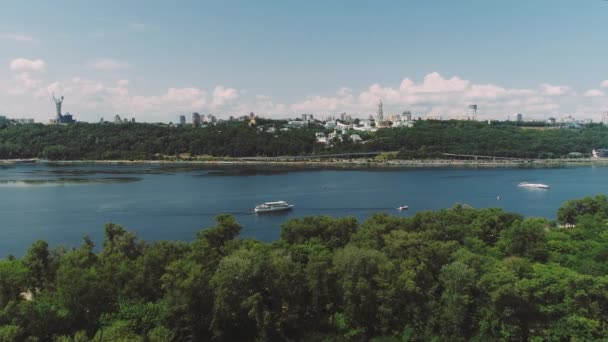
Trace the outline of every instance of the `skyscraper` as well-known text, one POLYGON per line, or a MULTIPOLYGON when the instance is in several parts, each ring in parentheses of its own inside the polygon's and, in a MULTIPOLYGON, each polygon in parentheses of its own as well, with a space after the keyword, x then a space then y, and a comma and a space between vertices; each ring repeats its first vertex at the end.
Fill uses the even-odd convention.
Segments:
POLYGON ((412 115, 411 111, 404 111, 402 114, 402 120, 409 121, 413 120, 412 119, 412 115))
POLYGON ((180 125, 182 125, 182 126, 186 124, 186 120, 185 115, 180 115, 179 120, 180 125))
POLYGON ((381 100, 379 100, 378 103, 377 108, 377 112, 376 121, 379 123, 384 121, 383 112, 383 106, 381 100))
POLYGON ((475 121, 477 116, 477 111, 478 107, 477 104, 472 104, 468 106, 467 120, 471 120, 475 121))
POLYGON ((516 117, 517 122, 522 122, 523 120, 523 114, 519 113, 518 113, 516 117))
POLYGON ((195 112, 193 113, 192 114, 192 124, 195 126, 197 126, 201 124, 201 117, 199 113, 195 112))

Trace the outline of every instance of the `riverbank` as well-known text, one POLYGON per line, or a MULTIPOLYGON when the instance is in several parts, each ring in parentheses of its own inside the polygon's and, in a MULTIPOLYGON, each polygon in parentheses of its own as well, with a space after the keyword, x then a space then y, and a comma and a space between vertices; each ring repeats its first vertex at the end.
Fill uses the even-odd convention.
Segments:
POLYGON ((393 160, 381 161, 373 159, 340 159, 294 160, 290 158, 275 157, 277 158, 219 158, 199 160, 182 160, 178 159, 164 160, 60 160, 22 159, 0 160, 1 165, 38 163, 66 165, 74 164, 141 165, 189 165, 212 166, 233 166, 237 167, 248 166, 275 166, 297 168, 343 168, 358 169, 381 168, 411 168, 474 167, 478 168, 483 167, 493 168, 498 167, 550 167, 573 166, 608 166, 608 158, 551 159, 517 160, 499 159, 495 160, 489 159, 466 160, 450 159, 427 159, 405 160, 393 160))

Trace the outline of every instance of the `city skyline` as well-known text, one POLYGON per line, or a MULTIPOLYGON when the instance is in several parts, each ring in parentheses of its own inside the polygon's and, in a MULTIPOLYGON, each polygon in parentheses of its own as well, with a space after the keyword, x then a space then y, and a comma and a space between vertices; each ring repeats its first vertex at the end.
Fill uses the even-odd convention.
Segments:
POLYGON ((138 122, 174 121, 177 116, 193 112, 214 113, 220 118, 252 112, 274 118, 296 117, 303 113, 334 115, 345 112, 355 117, 363 117, 376 112, 377 101, 382 100, 386 115, 411 110, 415 115, 453 117, 465 115, 469 104, 479 104, 478 119, 504 119, 522 112, 529 119, 574 115, 599 121, 608 107, 608 67, 602 60, 608 50, 601 38, 608 32, 603 20, 608 10, 608 3, 601 1, 574 2, 565 0, 488 4, 481 1, 434 1, 433 5, 415 1, 406 3, 388 1, 377 4, 355 1, 343 6, 315 1, 295 5, 273 2, 254 4, 242 1, 219 3, 184 1, 178 6, 158 1, 117 4, 97 2, 83 3, 62 0, 54 3, 4 4, 0 31, 0 114, 32 118, 43 123, 53 116, 51 93, 66 95, 65 108, 80 120, 94 122, 101 117, 125 116, 137 118, 138 122), (64 13, 66 8, 71 9, 69 18, 64 13))

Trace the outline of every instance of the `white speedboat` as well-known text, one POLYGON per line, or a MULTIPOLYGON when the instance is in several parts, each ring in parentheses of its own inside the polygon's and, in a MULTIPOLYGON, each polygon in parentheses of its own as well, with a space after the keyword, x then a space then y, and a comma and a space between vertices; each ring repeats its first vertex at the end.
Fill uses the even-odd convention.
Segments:
POLYGON ((550 188, 548 185, 540 183, 532 183, 522 182, 518 184, 519 187, 536 188, 542 189, 546 189, 550 188))
POLYGON ((406 205, 402 205, 398 207, 397 210, 404 211, 402 210, 407 210, 410 208, 406 205))
POLYGON ((254 212, 259 213, 273 212, 291 210, 294 206, 284 201, 278 201, 274 202, 268 202, 258 205, 254 208, 254 212))

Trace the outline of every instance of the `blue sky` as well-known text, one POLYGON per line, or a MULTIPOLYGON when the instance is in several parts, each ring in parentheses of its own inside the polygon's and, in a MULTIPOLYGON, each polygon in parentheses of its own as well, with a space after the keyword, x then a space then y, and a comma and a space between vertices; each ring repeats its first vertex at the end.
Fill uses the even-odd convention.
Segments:
POLYGON ((117 114, 136 117, 140 121, 174 121, 178 114, 196 111, 224 116, 252 112, 268 116, 283 117, 307 112, 323 115, 347 112, 360 117, 370 113, 378 99, 382 99, 388 112, 398 112, 409 109, 421 116, 459 117, 469 103, 479 103, 482 117, 506 118, 522 111, 527 118, 570 115, 598 119, 603 111, 608 110, 608 70, 608 2, 599 0, 483 1, 479 0, 373 1, 64 1, 28 1, 3 3, 0 23, 0 113, 15 117, 28 116, 44 122, 52 116, 54 106, 48 96, 53 92, 65 94, 64 108, 83 120, 91 121, 117 114))

